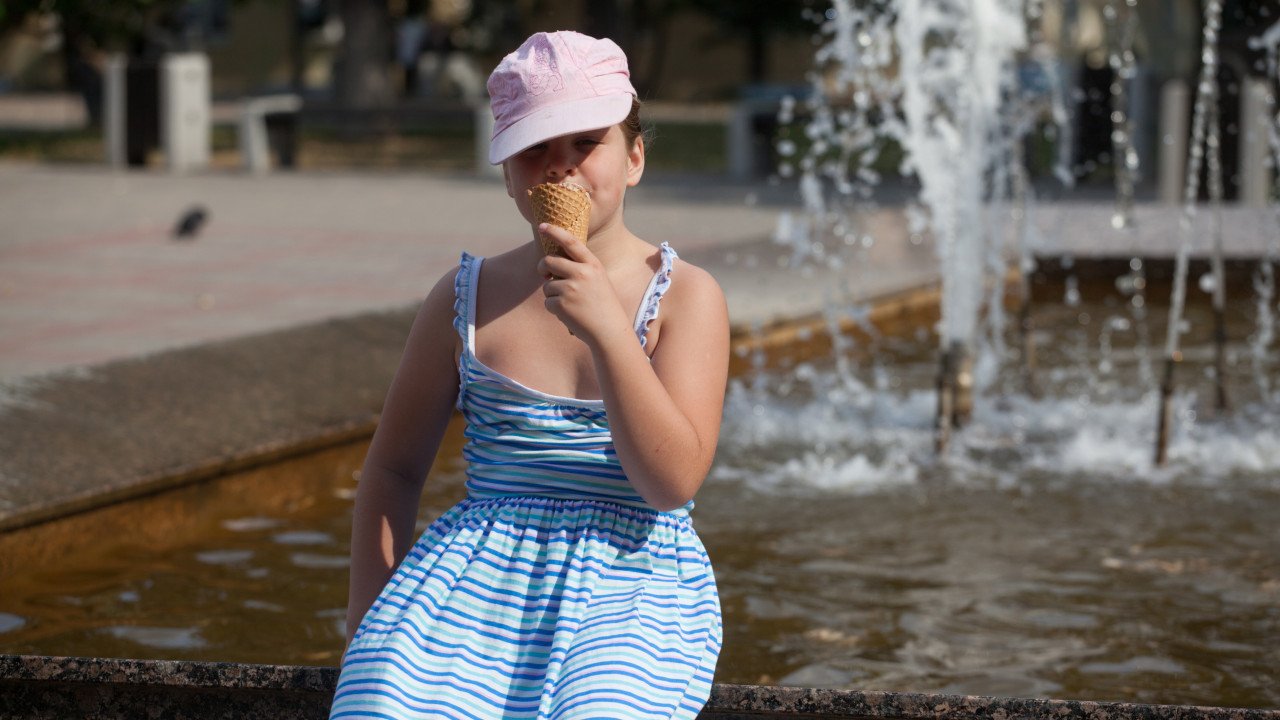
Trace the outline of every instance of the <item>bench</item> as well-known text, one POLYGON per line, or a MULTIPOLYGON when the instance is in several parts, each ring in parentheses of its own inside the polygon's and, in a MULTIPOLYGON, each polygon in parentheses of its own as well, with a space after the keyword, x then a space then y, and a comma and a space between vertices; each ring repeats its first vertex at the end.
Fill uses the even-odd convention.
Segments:
POLYGON ((251 173, 265 173, 271 168, 271 150, 274 145, 278 153, 280 167, 294 167, 296 162, 297 133, 298 115, 302 106, 301 96, 289 94, 255 98, 245 101, 241 107, 238 125, 239 146, 244 168, 251 173))

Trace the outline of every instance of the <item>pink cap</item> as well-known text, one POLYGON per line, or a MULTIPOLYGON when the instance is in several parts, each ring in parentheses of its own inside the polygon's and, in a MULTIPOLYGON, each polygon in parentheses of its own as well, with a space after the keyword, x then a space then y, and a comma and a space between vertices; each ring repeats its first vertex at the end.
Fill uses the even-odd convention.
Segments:
POLYGON ((489 152, 489 162, 497 165, 519 152, 554 137, 607 127, 621 122, 629 113, 636 93, 630 82, 626 56, 617 44, 608 39, 597 39, 571 31, 534 34, 515 51, 504 58, 490 76, 487 84, 495 121, 489 152))

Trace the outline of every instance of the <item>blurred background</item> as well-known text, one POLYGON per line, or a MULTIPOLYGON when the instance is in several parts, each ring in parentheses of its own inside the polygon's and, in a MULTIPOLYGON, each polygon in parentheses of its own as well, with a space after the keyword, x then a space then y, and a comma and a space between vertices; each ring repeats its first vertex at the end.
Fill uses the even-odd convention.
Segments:
MULTIPOLYGON (((812 85, 820 28, 834 9, 824 0, 772 0, 764 4, 729 0, 54 0, 0 0, 0 157, 145 166, 165 163, 164 113, 194 117, 194 158, 168 158, 171 165, 203 167, 401 167, 458 170, 477 167, 476 131, 487 132, 484 82, 495 63, 533 31, 571 29, 616 40, 630 56, 633 78, 665 149, 653 156, 651 169, 728 174, 741 180, 774 172, 777 108, 782 98, 803 96, 812 85), (270 158, 252 157, 254 128, 267 137, 256 146, 270 158)), ((1106 0, 1068 0, 1043 4, 1042 32, 1071 97, 1074 145, 1071 172, 1083 183, 1110 180, 1110 86, 1114 71, 1108 62, 1114 10, 1106 0)), ((1135 148, 1147 169, 1155 167, 1161 89, 1172 80, 1193 84, 1198 70, 1204 0, 1143 0, 1137 4, 1136 76, 1129 89, 1135 148)), ((1248 43, 1280 16, 1276 0, 1229 0, 1223 5, 1221 100, 1227 198, 1235 197, 1240 85, 1249 76, 1265 76, 1261 51, 1248 43)), ((1054 138, 1049 136, 1031 156, 1033 173, 1048 173, 1054 138)), ((1046 58, 1028 58, 1023 85, 1034 86, 1046 58)), ((858 0, 858 8, 890 5, 880 0, 858 0)), ((169 156, 185 141, 176 139, 167 147, 169 156)))

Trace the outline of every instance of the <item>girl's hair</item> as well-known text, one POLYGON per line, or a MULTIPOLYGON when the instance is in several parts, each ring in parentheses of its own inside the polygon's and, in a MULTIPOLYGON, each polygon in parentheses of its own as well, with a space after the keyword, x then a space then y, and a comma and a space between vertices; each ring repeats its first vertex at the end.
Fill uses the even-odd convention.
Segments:
POLYGON ((631 110, 620 125, 629 147, 634 147, 636 140, 640 139, 644 141, 646 146, 652 142, 652 134, 641 121, 640 114, 642 103, 633 95, 631 110))

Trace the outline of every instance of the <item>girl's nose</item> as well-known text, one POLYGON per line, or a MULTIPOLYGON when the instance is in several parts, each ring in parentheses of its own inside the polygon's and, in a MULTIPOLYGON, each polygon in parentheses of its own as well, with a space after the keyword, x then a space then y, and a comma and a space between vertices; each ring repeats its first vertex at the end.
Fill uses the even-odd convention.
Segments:
POLYGON ((556 179, 570 176, 576 172, 576 161, 570 148, 558 147, 559 143, 554 143, 548 153, 545 173, 551 178, 556 179))

